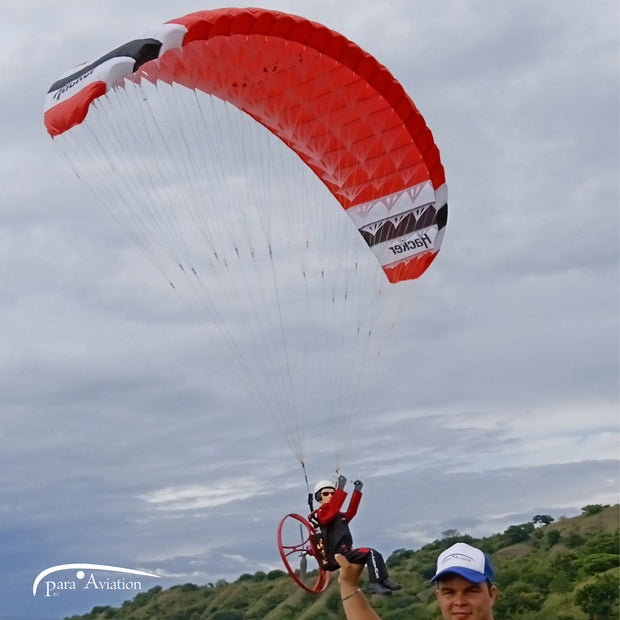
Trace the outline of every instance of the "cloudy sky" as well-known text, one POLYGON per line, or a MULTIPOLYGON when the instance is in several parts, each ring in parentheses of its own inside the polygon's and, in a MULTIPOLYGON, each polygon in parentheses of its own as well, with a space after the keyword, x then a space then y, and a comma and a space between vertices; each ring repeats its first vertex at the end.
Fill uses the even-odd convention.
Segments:
MULTIPOLYGON (((395 0, 383 6, 369 0, 284 0, 267 6, 318 20, 351 38, 389 67, 421 109, 439 145, 450 191, 450 221, 442 252, 407 302, 377 374, 381 396, 368 396, 368 409, 354 419, 350 445, 341 462, 343 474, 364 479, 365 499, 353 530, 358 542, 388 552, 401 547, 416 548, 450 528, 475 535, 491 534, 540 513, 572 516, 588 503, 618 502, 619 63, 618 8, 615 2, 509 0, 501 3, 475 1, 395 0)), ((211 2, 90 2, 37 0, 10 8, 3 23, 1 172, 3 191, 0 245, 2 278, 0 408, 0 618, 57 618, 128 598, 113 592, 69 592, 57 597, 32 596, 32 583, 41 570, 66 563, 96 563, 151 571, 161 578, 144 579, 144 586, 213 582, 281 566, 274 541, 278 520, 288 512, 304 512, 306 487, 294 454, 220 360, 209 335, 177 299, 167 283, 71 173, 42 126, 44 92, 63 71, 137 36, 146 26, 219 4, 211 2)), ((314 435, 307 437, 311 478, 331 476, 321 465, 330 461, 314 435)))

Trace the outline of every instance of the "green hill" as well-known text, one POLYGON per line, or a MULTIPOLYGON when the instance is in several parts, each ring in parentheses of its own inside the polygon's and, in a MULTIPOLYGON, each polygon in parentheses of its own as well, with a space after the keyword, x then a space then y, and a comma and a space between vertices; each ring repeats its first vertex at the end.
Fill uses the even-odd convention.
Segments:
MULTIPOLYGON (((436 558, 439 552, 457 540, 469 542, 485 550, 493 559, 500 593, 495 608, 495 617, 501 620, 618 620, 618 586, 620 582, 619 529, 619 506, 590 505, 583 508, 580 516, 555 520, 547 515, 535 515, 531 522, 509 526, 505 532, 478 539, 455 531, 444 532, 443 537, 417 550, 398 549, 388 559, 391 574, 404 588, 389 597, 373 597, 372 604, 384 620, 437 620, 439 615, 429 578, 434 574, 436 558)), ((124 603, 120 608, 96 607, 90 613, 64 620, 340 620, 344 618, 337 586, 334 582, 325 593, 318 595, 305 593, 281 570, 245 574, 233 583, 220 582, 206 586, 190 584, 174 586, 166 590, 156 587, 124 603)))

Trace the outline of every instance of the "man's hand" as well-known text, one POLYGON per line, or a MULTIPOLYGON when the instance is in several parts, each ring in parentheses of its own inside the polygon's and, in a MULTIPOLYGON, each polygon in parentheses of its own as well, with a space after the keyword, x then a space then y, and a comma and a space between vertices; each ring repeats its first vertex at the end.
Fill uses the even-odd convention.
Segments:
POLYGON ((361 480, 356 480, 354 483, 354 489, 361 492, 362 488, 363 488, 363 484, 361 480))
POLYGON ((337 488, 342 489, 344 489, 345 486, 347 481, 346 477, 342 475, 339 475, 337 484, 337 488))
POLYGON ((341 586, 348 586, 357 587, 360 576, 364 567, 364 564, 351 564, 342 554, 335 554, 335 558, 340 567, 338 578, 338 581, 341 586))

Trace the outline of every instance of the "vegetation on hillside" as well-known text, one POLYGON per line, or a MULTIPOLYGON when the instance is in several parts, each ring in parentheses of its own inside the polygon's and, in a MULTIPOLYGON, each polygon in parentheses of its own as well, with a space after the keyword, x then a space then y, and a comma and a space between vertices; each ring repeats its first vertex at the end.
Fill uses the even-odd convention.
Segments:
MULTIPOLYGON (((495 608, 496 619, 505 620, 610 620, 619 618, 620 555, 619 506, 587 505, 578 517, 555 520, 548 515, 536 515, 527 523, 512 525, 503 532, 485 538, 475 538, 454 530, 443 532, 441 538, 416 551, 405 549, 396 550, 388 559, 391 575, 403 584, 403 589, 388 597, 373 597, 372 602, 383 620, 438 620, 439 614, 430 580, 434 573, 437 554, 455 541, 464 541, 480 547, 493 558, 499 595, 495 608)), ((120 608, 95 607, 90 613, 64 620, 342 620, 344 616, 336 584, 320 595, 308 594, 299 589, 282 570, 243 575, 233 583, 220 582, 203 586, 189 584, 174 586, 166 590, 156 587, 124 603, 120 608)))

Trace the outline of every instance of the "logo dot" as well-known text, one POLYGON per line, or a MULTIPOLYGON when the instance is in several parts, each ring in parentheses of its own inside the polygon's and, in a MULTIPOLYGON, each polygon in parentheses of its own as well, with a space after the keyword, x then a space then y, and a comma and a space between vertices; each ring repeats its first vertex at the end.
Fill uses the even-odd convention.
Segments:
POLYGON ((85 577, 85 573, 81 570, 76 573, 76 577, 81 580, 82 579, 85 577))

